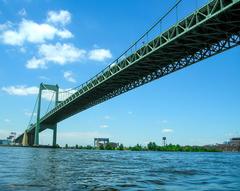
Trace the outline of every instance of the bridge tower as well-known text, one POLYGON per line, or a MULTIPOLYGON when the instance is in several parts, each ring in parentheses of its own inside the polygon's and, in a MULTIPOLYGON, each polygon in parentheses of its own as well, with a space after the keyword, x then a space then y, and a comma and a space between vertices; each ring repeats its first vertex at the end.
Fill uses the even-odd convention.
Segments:
MULTIPOLYGON (((34 146, 38 146, 39 144, 39 130, 41 125, 45 125, 40 123, 41 105, 42 91, 46 90, 50 90, 55 92, 55 107, 58 103, 59 90, 59 86, 57 85, 53 85, 45 84, 41 83, 39 89, 38 101, 37 112, 37 121, 35 129, 34 144, 34 146)), ((47 124, 46 126, 50 129, 54 130, 53 131, 53 146, 56 146, 57 132, 57 124, 47 124)))

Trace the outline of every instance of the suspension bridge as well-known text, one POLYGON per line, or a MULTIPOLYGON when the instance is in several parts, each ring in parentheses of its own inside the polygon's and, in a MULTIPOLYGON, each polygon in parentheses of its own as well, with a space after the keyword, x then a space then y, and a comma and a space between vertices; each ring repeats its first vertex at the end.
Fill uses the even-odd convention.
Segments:
POLYGON ((39 133, 47 129, 53 129, 53 147, 57 142, 57 123, 76 114, 105 101, 119 95, 176 71, 196 63, 202 60, 223 52, 232 48, 240 44, 240 0, 214 0, 208 1, 203 5, 193 10, 185 17, 179 19, 179 7, 187 7, 190 0, 185 1, 186 4, 183 6, 183 0, 178 0, 175 5, 162 17, 137 41, 120 56, 106 68, 89 80, 76 88, 63 92, 59 91, 59 87, 55 85, 40 84, 38 97, 35 105, 37 110, 36 121, 29 124, 25 132, 16 138, 15 142, 24 145, 35 146, 39 145, 39 133), (41 117, 41 99, 45 90, 50 90, 56 93, 53 95, 54 107, 41 117), (162 28, 163 24, 169 21, 167 17, 174 12, 176 19, 174 24, 166 29, 162 28))

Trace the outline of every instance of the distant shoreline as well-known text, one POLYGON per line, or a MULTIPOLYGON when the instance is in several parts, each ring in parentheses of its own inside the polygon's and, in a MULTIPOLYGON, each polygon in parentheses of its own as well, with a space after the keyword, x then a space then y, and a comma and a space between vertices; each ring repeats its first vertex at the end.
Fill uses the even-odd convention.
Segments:
POLYGON ((159 146, 154 143, 149 143, 148 146, 144 146, 144 147, 138 144, 136 146, 130 147, 125 147, 121 144, 120 146, 115 148, 113 147, 109 147, 108 145, 99 147, 94 147, 89 145, 87 146, 77 146, 79 145, 74 146, 70 146, 66 145, 65 147, 61 147, 59 146, 55 147, 48 145, 31 146, 13 145, 0 145, 0 147, 14 147, 35 148, 52 148, 56 149, 77 150, 107 150, 111 151, 109 150, 115 151, 113 150, 124 151, 146 151, 167 152, 240 152, 240 146, 228 145, 227 144, 224 148, 222 145, 217 145, 197 146, 188 146, 172 145, 172 144, 164 146, 159 146))
MULTIPOLYGON (((107 149, 91 148, 93 149, 82 148, 68 147, 70 148, 60 147, 55 147, 46 145, 34 146, 29 146, 13 145, 0 145, 0 147, 6 147, 23 148, 45 148, 56 149, 73 150, 90 150, 95 151, 93 150, 98 151, 135 151, 137 152, 142 151, 147 152, 151 151, 152 153, 152 151, 157 152, 225 152, 223 151, 210 150, 206 151, 198 151, 194 150, 190 151, 183 151, 175 150, 177 151, 169 150, 164 150, 160 151, 156 150, 155 151, 153 150, 134 150, 126 149, 122 150, 116 149, 107 149)), ((230 151, 228 152, 232 152, 234 151, 230 151)))

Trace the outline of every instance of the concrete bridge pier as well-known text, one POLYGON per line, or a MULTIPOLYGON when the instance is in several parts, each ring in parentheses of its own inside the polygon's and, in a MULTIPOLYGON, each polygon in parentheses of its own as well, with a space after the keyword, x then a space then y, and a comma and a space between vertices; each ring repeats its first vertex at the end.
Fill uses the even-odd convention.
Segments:
POLYGON ((22 143, 23 146, 33 146, 34 144, 34 135, 32 133, 28 133, 25 131, 23 136, 22 143))

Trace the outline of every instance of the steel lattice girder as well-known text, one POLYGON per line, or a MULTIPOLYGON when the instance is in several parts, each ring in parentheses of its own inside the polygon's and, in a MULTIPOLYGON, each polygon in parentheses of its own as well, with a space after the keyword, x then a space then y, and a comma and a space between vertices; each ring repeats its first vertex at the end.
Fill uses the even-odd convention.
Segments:
MULTIPOLYGON (((209 3, 181 21, 130 55, 123 58, 113 65, 111 65, 106 69, 87 82, 80 86, 74 94, 58 105, 41 119, 41 123, 47 124, 60 121, 86 109, 123 93, 159 78, 173 72, 234 47, 240 44, 240 0, 214 0, 209 3)), ((34 127, 28 131, 34 131, 34 127)), ((40 131, 45 130, 42 127, 40 131)))

